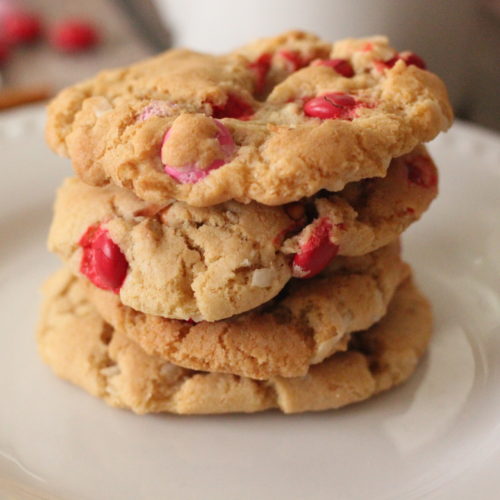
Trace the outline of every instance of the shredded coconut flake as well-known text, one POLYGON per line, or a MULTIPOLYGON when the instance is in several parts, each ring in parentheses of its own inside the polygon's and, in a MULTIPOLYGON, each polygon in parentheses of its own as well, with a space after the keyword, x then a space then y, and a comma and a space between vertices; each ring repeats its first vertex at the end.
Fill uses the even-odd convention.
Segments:
POLYGON ((330 356, 331 352, 335 345, 340 341, 342 336, 338 333, 337 335, 325 341, 319 342, 317 346, 316 351, 311 361, 312 364, 316 364, 322 362, 326 357, 330 356))
POLYGON ((306 270, 305 270, 301 267, 295 264, 293 266, 293 276, 297 278, 303 278, 305 277, 310 273, 306 270))
POLYGON ((166 363, 161 366, 160 370, 159 370, 162 377, 166 377, 169 378, 175 376, 180 369, 179 367, 170 363, 166 363))
POLYGON ((111 377, 119 375, 121 371, 118 365, 111 365, 100 370, 100 372, 103 376, 107 377, 111 377))

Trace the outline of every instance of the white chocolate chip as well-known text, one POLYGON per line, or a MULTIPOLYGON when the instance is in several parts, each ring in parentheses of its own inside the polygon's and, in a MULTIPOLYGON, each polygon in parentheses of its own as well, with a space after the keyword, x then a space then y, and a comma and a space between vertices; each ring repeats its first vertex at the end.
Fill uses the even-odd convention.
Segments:
POLYGON ((274 273, 271 269, 267 268, 257 269, 253 272, 252 277, 251 286, 265 288, 271 286, 274 275, 274 273))
POLYGON ((113 109, 112 105, 109 100, 103 97, 96 97, 94 100, 93 104, 93 108, 95 116, 98 118, 102 116, 113 109))
POLYGON ((318 343, 314 356, 311 360, 311 364, 315 364, 320 363, 326 358, 331 355, 335 345, 342 340, 343 335, 337 331, 337 334, 331 338, 327 340, 318 343))

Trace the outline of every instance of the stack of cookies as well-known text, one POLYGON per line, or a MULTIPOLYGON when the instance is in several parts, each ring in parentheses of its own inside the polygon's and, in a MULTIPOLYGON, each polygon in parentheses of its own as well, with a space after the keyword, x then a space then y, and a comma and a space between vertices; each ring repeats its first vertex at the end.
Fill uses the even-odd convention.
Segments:
POLYGON ((412 283, 410 267, 400 257, 399 235, 427 209, 437 193, 437 170, 423 144, 451 125, 452 113, 443 82, 426 69, 424 61, 412 52, 396 52, 384 37, 344 40, 332 44, 300 31, 258 41, 220 57, 176 49, 127 68, 104 72, 59 94, 48 108, 47 141, 53 150, 70 158, 77 176, 66 180, 58 192, 48 247, 62 258, 65 266, 46 282, 38 339, 41 355, 56 373, 112 405, 138 412, 210 413, 258 411, 276 407, 287 413, 336 408, 365 399, 407 380, 425 351, 431 332, 430 305, 412 283))

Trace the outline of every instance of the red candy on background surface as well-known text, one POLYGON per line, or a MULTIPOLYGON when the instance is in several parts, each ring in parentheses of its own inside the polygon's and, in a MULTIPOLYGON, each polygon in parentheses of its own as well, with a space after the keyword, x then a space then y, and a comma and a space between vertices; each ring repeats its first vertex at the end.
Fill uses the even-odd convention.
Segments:
POLYGON ((54 27, 50 34, 50 40, 53 46, 59 50, 65 52, 79 52, 87 50, 93 47, 98 43, 99 39, 96 29, 88 22, 76 19, 69 19, 61 22, 54 27))
POLYGON ((425 188, 431 188, 436 186, 438 182, 438 178, 430 159, 425 156, 417 156, 407 162, 406 164, 408 171, 408 181, 425 188))
POLYGON ((339 74, 344 77, 349 78, 353 77, 355 73, 353 68, 349 61, 345 59, 328 59, 326 60, 320 60, 315 63, 313 63, 314 65, 331 67, 333 69, 339 74))
POLYGON ((41 25, 39 17, 32 13, 21 10, 12 10, 5 14, 1 22, 1 31, 3 36, 3 40, 5 43, 14 45, 24 43, 29 43, 39 39, 41 32, 41 25))
POLYGON ((8 44, 4 43, 5 42, 0 41, 0 65, 6 61, 8 60, 10 53, 8 44))
POLYGON ((354 112, 358 104, 354 97, 348 94, 337 92, 330 93, 307 100, 304 105, 304 113, 308 116, 323 119, 345 119, 350 120, 354 118, 355 116, 354 112))
POLYGON ((320 273, 331 261, 337 255, 339 247, 330 241, 330 232, 332 228, 332 224, 328 218, 321 218, 315 228, 314 228, 310 237, 300 248, 299 252, 294 256, 293 263, 293 276, 300 278, 310 278, 320 273))
POLYGON ((266 77, 271 65, 272 55, 268 53, 264 53, 254 62, 249 64, 249 68, 255 73, 256 80, 256 84, 255 89, 257 93, 261 93, 264 90, 266 77))
POLYGON ((81 238, 79 244, 83 250, 83 254, 80 266, 80 270, 93 284, 102 289, 112 291, 117 294, 125 279, 128 268, 128 263, 124 255, 117 244, 112 241, 107 230, 100 226, 90 226, 81 238))
POLYGON ((243 120, 248 120, 252 116, 254 111, 252 107, 240 97, 234 94, 230 94, 224 106, 213 106, 213 117, 218 119, 223 118, 233 118, 243 120))

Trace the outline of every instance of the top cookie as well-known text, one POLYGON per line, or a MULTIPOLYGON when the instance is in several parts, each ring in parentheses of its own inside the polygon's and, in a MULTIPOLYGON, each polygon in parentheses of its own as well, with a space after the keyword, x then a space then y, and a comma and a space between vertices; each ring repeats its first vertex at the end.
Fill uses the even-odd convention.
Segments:
POLYGON ((224 56, 214 56, 177 49, 126 68, 103 72, 94 78, 62 91, 49 106, 46 140, 57 153, 70 157, 79 176, 90 184, 101 185, 111 182, 131 190, 140 198, 155 203, 163 203, 173 198, 195 206, 209 206, 233 199, 245 203, 254 200, 267 205, 279 205, 312 195, 322 189, 339 192, 347 183, 369 177, 384 176, 391 159, 409 152, 418 144, 432 139, 451 124, 452 112, 444 85, 439 78, 425 69, 425 63, 415 54, 395 51, 384 37, 344 40, 330 45, 311 34, 290 32, 277 37, 258 41, 224 56))

